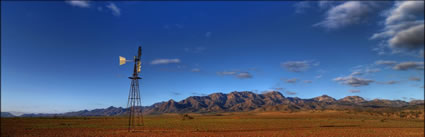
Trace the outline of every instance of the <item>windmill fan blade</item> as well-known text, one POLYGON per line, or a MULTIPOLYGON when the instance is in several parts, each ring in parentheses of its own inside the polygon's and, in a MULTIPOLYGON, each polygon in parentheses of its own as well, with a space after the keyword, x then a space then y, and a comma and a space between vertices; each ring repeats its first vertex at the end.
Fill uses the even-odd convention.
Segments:
POLYGON ((141 61, 138 61, 137 66, 138 66, 137 71, 139 74, 141 71, 141 61))
POLYGON ((119 56, 119 61, 120 65, 124 65, 126 62, 126 58, 121 56, 119 56))

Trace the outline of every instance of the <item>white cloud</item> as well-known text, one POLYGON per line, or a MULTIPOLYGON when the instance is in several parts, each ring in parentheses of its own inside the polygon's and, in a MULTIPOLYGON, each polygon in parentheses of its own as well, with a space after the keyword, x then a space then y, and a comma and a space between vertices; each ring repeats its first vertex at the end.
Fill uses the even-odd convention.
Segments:
POLYGON ((349 1, 333 7, 328 10, 326 16, 326 18, 322 21, 314 25, 315 26, 319 26, 330 29, 335 29, 355 24, 358 24, 364 22, 369 13, 373 12, 373 5, 375 5, 369 2, 353 1, 349 1))
POLYGON ((64 1, 67 3, 73 6, 84 8, 86 8, 90 7, 89 1, 83 0, 70 0, 68 1, 64 1))
POLYGON ((180 59, 176 58, 177 59, 156 59, 151 62, 151 64, 155 65, 162 64, 167 64, 176 63, 180 63, 181 62, 180 59))
POLYGON ((390 47, 396 49, 405 49, 412 50, 419 49, 423 48, 424 42, 424 24, 418 24, 420 25, 413 26, 407 29, 403 30, 402 30, 395 35, 390 39, 389 40, 390 47))
POLYGON ((109 3, 106 7, 111 10, 113 15, 116 16, 120 16, 121 14, 120 9, 113 3, 109 3))
POLYGON ((333 80, 339 82, 342 84, 351 85, 349 86, 357 87, 362 86, 366 86, 375 81, 367 79, 351 76, 350 74, 350 76, 342 77, 338 77, 333 80))
POLYGON ((394 8, 386 19, 386 24, 392 24, 397 23, 401 21, 410 20, 415 20, 418 15, 423 15, 424 11, 424 1, 402 1, 404 2, 399 2, 395 3, 395 7, 394 8))
POLYGON ((424 21, 423 17, 424 15, 424 1, 403 1, 401 2, 396 2, 393 7, 388 13, 385 20, 384 29, 380 32, 373 34, 372 39, 381 39, 382 46, 378 47, 378 51, 383 52, 386 47, 388 49, 394 53, 411 52, 421 54, 420 52, 424 49, 424 21))
POLYGON ((403 30, 405 30, 414 26, 420 25, 425 23, 424 22, 423 20, 418 20, 416 21, 408 21, 401 23, 396 24, 386 25, 383 31, 378 33, 373 34, 371 38, 372 39, 380 39, 387 38, 391 37, 395 35, 399 32, 403 30))

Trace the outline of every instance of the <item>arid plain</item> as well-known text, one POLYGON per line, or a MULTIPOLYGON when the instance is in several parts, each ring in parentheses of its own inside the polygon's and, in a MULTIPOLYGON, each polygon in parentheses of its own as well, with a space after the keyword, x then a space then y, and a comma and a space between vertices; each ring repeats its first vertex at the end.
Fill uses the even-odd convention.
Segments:
POLYGON ((128 132, 127 128, 128 120, 126 117, 59 117, 37 118, 1 118, 1 137, 8 137, 20 136, 31 137, 39 137, 70 136, 74 137, 85 136, 91 137, 140 136, 166 137, 185 136, 232 137, 244 136, 257 137, 295 137, 320 136, 339 137, 343 136, 348 137, 375 137, 380 136, 403 137, 417 137, 424 136, 424 122, 423 115, 419 118, 412 119, 406 118, 388 117, 383 114, 376 114, 364 112, 340 111, 305 111, 301 112, 254 112, 220 113, 188 114, 188 118, 181 114, 173 114, 149 115, 144 117, 145 126, 140 128, 134 132, 128 132))

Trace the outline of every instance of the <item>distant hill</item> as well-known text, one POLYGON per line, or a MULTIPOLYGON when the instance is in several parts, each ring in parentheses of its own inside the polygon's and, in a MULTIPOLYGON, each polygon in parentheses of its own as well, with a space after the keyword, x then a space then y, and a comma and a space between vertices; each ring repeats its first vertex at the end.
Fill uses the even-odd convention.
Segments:
MULTIPOLYGON (((423 110, 424 106, 424 100, 416 100, 408 102, 397 100, 376 99, 368 101, 358 96, 348 96, 338 100, 326 95, 321 96, 309 99, 302 99, 295 97, 285 97, 279 92, 275 91, 259 94, 247 91, 237 92, 236 91, 227 94, 221 93, 215 93, 205 96, 192 96, 180 101, 168 100, 170 101, 156 103, 150 106, 143 107, 145 115, 146 114, 177 113, 195 113, 228 112, 264 111, 285 111, 290 112, 314 110, 344 110, 367 111, 381 111, 390 112, 408 110, 423 110)), ((25 114, 21 117, 32 117, 55 116, 116 116, 125 115, 128 109, 119 107, 119 108, 113 106, 103 109, 85 110, 60 114, 25 114)))
POLYGON ((16 116, 8 112, 1 112, 1 117, 14 117, 16 116))

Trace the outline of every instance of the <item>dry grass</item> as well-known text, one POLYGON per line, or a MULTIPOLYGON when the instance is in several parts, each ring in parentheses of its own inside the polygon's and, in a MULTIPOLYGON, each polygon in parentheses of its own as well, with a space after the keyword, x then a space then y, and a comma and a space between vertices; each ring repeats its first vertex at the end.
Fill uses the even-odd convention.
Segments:
POLYGON ((21 136, 30 137, 41 136, 45 137, 60 136, 70 136, 74 137, 83 136, 100 136, 104 137, 121 136, 143 136, 164 137, 187 136, 234 137, 242 136, 261 137, 282 137, 327 136, 338 137, 342 136, 349 137, 373 137, 380 136, 403 137, 415 137, 424 136, 424 120, 392 119, 362 114, 351 114, 344 112, 308 112, 286 113, 276 112, 254 113, 232 113, 210 114, 189 114, 193 119, 183 121, 181 115, 175 114, 170 114, 151 116, 145 116, 145 127, 139 129, 140 131, 132 133, 128 133, 126 128, 127 120, 125 117, 94 117, 86 118, 82 117, 74 118, 1 118, 1 137, 21 136))

